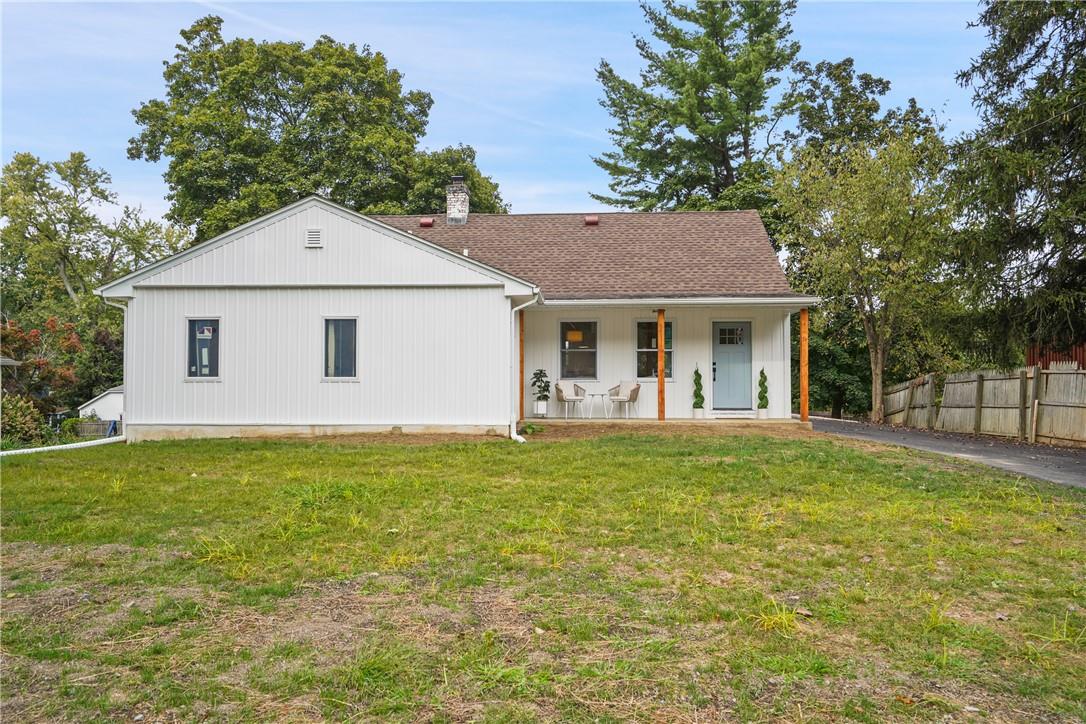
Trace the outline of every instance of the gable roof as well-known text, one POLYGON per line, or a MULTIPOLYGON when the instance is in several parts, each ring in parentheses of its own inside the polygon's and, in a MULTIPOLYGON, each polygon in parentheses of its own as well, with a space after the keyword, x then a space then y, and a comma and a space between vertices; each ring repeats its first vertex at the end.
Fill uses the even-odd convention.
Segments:
POLYGON ((118 386, 115 386, 106 390, 89 400, 77 406, 81 409, 99 400, 107 395, 114 393, 119 393, 123 394, 124 390, 123 384, 118 386))
POLYGON ((800 297, 789 286, 757 211, 713 211, 709 212, 625 212, 589 214, 598 218, 598 225, 585 225, 586 214, 470 214, 466 225, 448 226, 443 214, 418 216, 379 215, 370 217, 461 254, 467 249, 470 257, 539 285, 547 300, 721 297, 800 297), (419 226, 422 218, 434 220, 430 229, 419 226))
POLYGON ((252 220, 218 236, 145 266, 95 289, 95 293, 104 297, 122 298, 131 296, 133 286, 151 276, 220 247, 262 228, 309 208, 318 207, 363 226, 379 231, 386 236, 409 246, 426 251, 449 262, 478 272, 518 294, 527 295, 537 292, 535 285, 508 272, 494 267, 479 259, 474 259, 415 235, 409 234, 395 227, 342 206, 320 196, 311 195, 278 210, 252 220))

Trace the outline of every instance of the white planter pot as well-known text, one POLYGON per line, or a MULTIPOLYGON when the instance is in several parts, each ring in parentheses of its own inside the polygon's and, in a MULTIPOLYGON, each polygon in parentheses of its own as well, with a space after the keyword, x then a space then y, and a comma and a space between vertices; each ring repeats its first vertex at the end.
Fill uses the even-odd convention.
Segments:
POLYGON ((547 412, 548 402, 546 401, 536 400, 534 403, 534 408, 533 410, 536 417, 546 417, 547 412))
POLYGON ((704 408, 693 408, 693 419, 704 419, 705 415, 705 411, 704 408))
POLYGON ((768 409, 763 408, 759 408, 757 411, 757 419, 762 420, 768 419, 768 409))

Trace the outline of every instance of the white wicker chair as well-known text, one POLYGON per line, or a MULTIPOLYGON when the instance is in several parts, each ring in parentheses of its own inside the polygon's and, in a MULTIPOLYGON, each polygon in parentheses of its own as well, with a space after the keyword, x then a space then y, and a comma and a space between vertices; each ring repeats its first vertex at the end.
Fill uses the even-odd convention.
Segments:
POLYGON ((609 395, 608 400, 611 406, 613 416, 613 411, 616 404, 623 406, 626 418, 629 418, 630 407, 634 406, 636 410, 638 396, 640 388, 640 384, 632 381, 625 381, 607 391, 609 395))
POLYGON ((556 395, 557 401, 563 405, 564 416, 567 420, 569 416, 569 408, 572 404, 574 411, 574 415, 580 405, 583 418, 584 410, 583 404, 586 398, 586 390, 582 386, 568 382, 558 381, 555 385, 556 395), (572 391, 568 388, 572 385, 572 391))

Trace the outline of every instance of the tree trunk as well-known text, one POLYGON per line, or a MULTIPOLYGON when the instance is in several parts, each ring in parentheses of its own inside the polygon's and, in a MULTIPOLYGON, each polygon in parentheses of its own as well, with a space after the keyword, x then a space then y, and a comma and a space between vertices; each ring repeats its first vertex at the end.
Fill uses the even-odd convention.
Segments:
POLYGON ((865 314, 861 317, 867 339, 871 372, 872 374, 871 391, 872 395, 870 419, 873 423, 882 424, 884 416, 883 392, 883 373, 888 352, 888 335, 881 333, 876 323, 874 316, 865 314))
POLYGON ((880 363, 877 367, 872 367, 872 409, 870 415, 871 421, 877 424, 882 424, 884 417, 883 393, 882 367, 880 363))
POLYGON ((66 265, 62 259, 58 264, 58 270, 66 291, 72 302, 77 302, 78 299, 67 274, 66 265))
POLYGON ((834 397, 832 401, 831 417, 835 419, 841 419, 843 410, 843 396, 838 393, 834 397))

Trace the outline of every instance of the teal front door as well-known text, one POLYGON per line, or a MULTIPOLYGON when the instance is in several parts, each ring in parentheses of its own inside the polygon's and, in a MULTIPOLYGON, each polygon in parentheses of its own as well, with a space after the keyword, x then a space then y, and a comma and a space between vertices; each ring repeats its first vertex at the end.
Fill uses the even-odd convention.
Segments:
POLYGON ((712 403, 713 409, 724 410, 736 409, 747 410, 752 409, 752 395, 750 322, 714 322, 712 331, 713 339, 713 392, 712 403))

